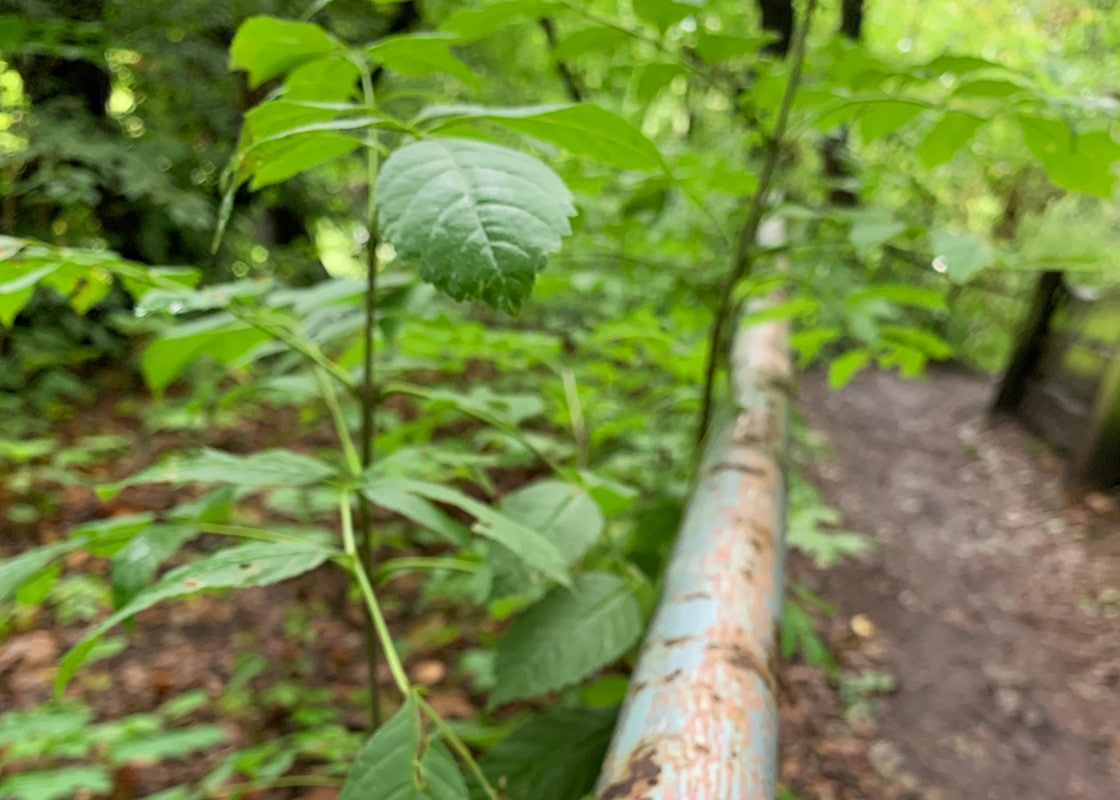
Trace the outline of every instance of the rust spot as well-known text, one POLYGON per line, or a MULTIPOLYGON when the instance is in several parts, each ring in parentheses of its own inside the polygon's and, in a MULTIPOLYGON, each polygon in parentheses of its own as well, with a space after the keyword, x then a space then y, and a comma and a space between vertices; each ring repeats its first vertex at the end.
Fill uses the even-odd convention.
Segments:
POLYGON ((661 768, 656 759, 656 751, 654 745, 646 744, 638 747, 625 763, 624 775, 606 786, 598 796, 598 800, 637 800, 648 796, 649 792, 658 784, 661 768))
POLYGON ((668 683, 679 678, 683 674, 683 670, 678 668, 667 674, 663 679, 662 683, 668 683))
POLYGON ((674 647, 695 639, 697 637, 689 636, 681 636, 665 639, 663 640, 663 644, 668 647, 674 647))
POLYGON ((640 680, 633 683, 631 687, 631 693, 637 693, 643 690, 648 687, 648 682, 644 680, 640 680))
POLYGON ((683 594, 677 598, 678 602, 688 602, 696 600, 705 600, 710 599, 711 595, 709 593, 701 591, 697 591, 683 594))
POLYGON ((778 696, 778 682, 775 676, 777 672, 774 668, 774 652, 772 648, 766 663, 758 658, 745 647, 737 643, 720 649, 727 650, 726 660, 729 664, 738 669, 745 671, 752 672, 760 677, 768 688, 771 694, 776 700, 778 696))

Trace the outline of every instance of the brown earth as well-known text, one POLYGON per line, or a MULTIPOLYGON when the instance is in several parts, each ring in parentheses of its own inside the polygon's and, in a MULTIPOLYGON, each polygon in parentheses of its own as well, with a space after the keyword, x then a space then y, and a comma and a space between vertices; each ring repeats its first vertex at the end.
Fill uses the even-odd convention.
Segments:
POLYGON ((866 372, 841 392, 830 392, 822 375, 805 376, 798 399, 810 425, 829 439, 834 456, 816 462, 812 477, 827 501, 842 512, 846 528, 870 534, 879 545, 875 553, 822 572, 794 559, 790 579, 803 581, 838 606, 831 637, 844 675, 869 669, 892 675, 898 689, 879 700, 874 724, 846 721, 836 698, 823 689, 819 671, 795 666, 786 671, 790 690, 784 711, 783 777, 807 800, 839 798, 909 798, 925 800, 1117 800, 1120 796, 1120 533, 1114 500, 1099 494, 1071 502, 1061 487, 1061 461, 1010 420, 991 421, 985 411, 994 386, 988 378, 945 369, 922 381, 905 381, 883 373, 866 372))

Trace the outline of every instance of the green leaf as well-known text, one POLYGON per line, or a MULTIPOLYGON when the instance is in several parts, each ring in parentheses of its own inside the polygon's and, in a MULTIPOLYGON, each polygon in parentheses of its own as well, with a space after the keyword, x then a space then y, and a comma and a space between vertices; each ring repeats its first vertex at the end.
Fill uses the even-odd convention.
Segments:
POLYGON ((548 254, 560 248, 562 237, 570 232, 568 217, 575 214, 570 193, 557 174, 532 157, 501 147, 471 140, 443 139, 417 142, 398 149, 386 161, 377 180, 376 193, 381 231, 402 257, 419 263, 421 276, 457 300, 480 298, 505 311, 516 312, 531 289, 537 272, 544 268, 548 254))
MULTIPOLYGON (((597 504, 582 487, 552 480, 530 485, 506 496, 499 509, 510 518, 530 529, 538 532, 555 545, 568 566, 577 562, 601 536, 604 525, 603 516, 597 504)), ((513 561, 513 556, 502 550, 492 554, 492 570, 501 577, 495 588, 494 597, 525 593, 535 588, 545 589, 538 577, 525 569, 520 561, 513 561)))
POLYGON ((76 797, 108 794, 113 788, 113 778, 104 767, 92 765, 60 767, 39 771, 30 771, 8 777, 0 782, 0 796, 8 800, 71 800, 76 797))
POLYGON ((806 663, 811 666, 822 666, 832 669, 836 664, 826 644, 817 631, 815 622, 801 604, 792 599, 787 599, 784 604, 781 626, 781 648, 783 660, 790 661, 800 650, 806 663))
POLYGON ((256 542, 225 549, 212 554, 200 561, 179 567, 166 574, 159 582, 135 596, 130 602, 99 624, 68 652, 61 662, 56 680, 56 692, 60 695, 76 670, 87 658, 101 636, 113 627, 161 601, 216 588, 242 588, 270 585, 313 570, 338 551, 306 542, 256 542))
POLYGON ((450 543, 464 547, 470 540, 468 530, 437 507, 422 497, 382 483, 377 486, 376 492, 367 494, 370 501, 379 507, 398 514, 425 528, 441 535, 450 543))
POLYGON ((555 545, 569 565, 578 561, 601 536, 604 526, 603 516, 598 506, 585 490, 575 485, 552 480, 547 480, 524 487, 504 497, 499 507, 508 517, 541 534, 555 545))
POLYGON ((760 37, 747 37, 716 33, 702 29, 697 33, 696 50, 703 61, 711 65, 716 65, 745 56, 755 57, 766 43, 768 38, 760 37))
POLYGON ((891 239, 906 230, 906 225, 896 219, 888 212, 878 209, 871 209, 863 212, 854 212, 852 225, 849 231, 848 239, 856 251, 861 257, 865 257, 875 248, 891 239))
POLYGON ((969 142, 977 130, 987 120, 975 115, 958 111, 946 111, 927 132, 916 150, 919 160, 928 168, 936 167, 948 161, 969 142))
POLYGON ((246 114, 245 126, 238 150, 237 184, 251 178, 251 189, 256 190, 279 182, 348 154, 362 146, 362 139, 341 133, 345 131, 361 131, 367 128, 396 125, 383 115, 373 114, 343 115, 341 111, 329 104, 301 103, 279 100, 257 106, 246 114))
POLYGON ((373 61, 402 74, 417 77, 426 77, 440 73, 450 75, 466 85, 478 88, 478 78, 468 66, 451 54, 450 46, 459 42, 457 35, 446 33, 419 33, 393 36, 381 40, 368 49, 367 53, 373 61))
POLYGON ((137 762, 144 764, 155 764, 166 761, 182 759, 200 751, 209 749, 225 742, 228 736, 224 729, 216 725, 196 725, 187 730, 165 731, 152 732, 144 736, 115 743, 109 747, 109 760, 115 764, 125 764, 137 762))
POLYGON ((643 628, 641 609, 631 587, 619 575, 594 573, 575 577, 571 589, 557 588, 519 617, 499 643, 495 667, 498 684, 491 697, 491 707, 513 700, 540 696, 576 683, 624 655, 640 638, 643 628))
POLYGON ((867 299, 884 299, 896 304, 916 308, 934 311, 948 311, 948 305, 944 294, 934 289, 906 284, 878 284, 854 293, 848 296, 848 302, 857 303, 867 299))
POLYGON ((176 325, 149 344, 142 357, 141 364, 142 373, 148 386, 156 392, 164 391, 192 362, 205 355, 223 365, 231 366, 257 346, 270 338, 268 334, 225 313, 219 313, 186 323, 176 325))
POLYGON ((554 63, 566 61, 586 54, 610 52, 631 41, 631 37, 624 31, 609 27, 599 26, 594 26, 571 32, 564 36, 553 50, 551 55, 554 63))
POLYGON ((302 64, 291 71, 285 81, 285 90, 284 98, 288 100, 323 101, 343 101, 352 99, 360 74, 357 65, 341 54, 333 54, 325 58, 321 58, 302 64))
POLYGON ((11 558, 0 561, 0 603, 5 602, 17 592, 22 586, 59 557, 78 549, 85 543, 84 538, 59 542, 29 550, 11 558))
POLYGON ((861 370, 871 362, 871 355, 868 351, 861 349, 848 351, 834 359, 829 365, 829 384, 832 389, 842 388, 861 370))
POLYGON ((333 467, 317 459, 288 450, 278 449, 263 451, 247 456, 242 456, 211 449, 205 449, 193 455, 175 457, 164 463, 151 467, 113 484, 97 489, 102 496, 111 496, 125 487, 138 484, 167 482, 176 483, 222 483, 251 488, 304 486, 322 482, 335 475, 336 471, 333 467))
POLYGON ((511 732, 487 752, 480 761, 480 766, 492 783, 503 788, 511 800, 570 800, 583 797, 593 790, 612 734, 617 714, 615 709, 576 707, 566 708, 560 707, 537 714, 511 732))
POLYGON ((442 124, 455 124, 470 121, 485 120, 498 124, 507 129, 551 143, 568 151, 622 169, 645 170, 659 170, 664 168, 662 157, 654 144, 625 119, 595 104, 583 104, 492 108, 477 106, 455 106, 428 112, 420 119, 429 119, 436 115, 447 118, 442 124))
POLYGON ((533 20, 549 16, 556 11, 563 8, 562 4, 548 0, 509 0, 505 2, 497 2, 476 8, 460 8, 449 14, 439 27, 441 31, 454 34, 462 42, 468 42, 486 37, 514 22, 533 20))
POLYGON ((946 273, 950 279, 956 283, 965 283, 979 271, 991 265, 996 255, 992 246, 986 239, 971 233, 955 233, 942 228, 931 232, 931 243, 933 250, 935 268, 946 273))
POLYGON ((230 48, 230 68, 248 70, 250 87, 255 87, 270 79, 286 74, 302 64, 325 55, 336 49, 339 45, 320 27, 312 23, 283 20, 265 16, 256 16, 248 18, 237 30, 230 48))
POLYGON ((858 115, 857 126, 860 139, 865 145, 890 134, 907 124, 926 110, 927 106, 923 103, 892 99, 888 99, 869 104, 858 115))
POLYGON ((477 522, 473 529, 476 533, 503 545, 531 567, 537 569, 552 580, 565 585, 569 583, 565 560, 559 549, 551 542, 530 528, 455 489, 421 481, 370 476, 363 482, 363 492, 373 504, 380 504, 378 497, 380 492, 406 492, 458 508, 474 516, 477 522))
POLYGON ((1053 119, 1019 116, 1018 121, 1028 148, 1040 162, 1052 181, 1059 187, 1105 198, 1111 198, 1117 179, 1115 165, 1120 159, 1120 146, 1109 130, 1099 130, 1076 133, 1063 123, 1053 119))
POLYGON ((427 739, 423 730, 419 707, 413 697, 409 697, 397 713, 375 732, 357 756, 338 800, 468 800, 468 790, 454 759, 441 741, 427 739))
POLYGON ((632 0, 632 7, 635 14, 641 19, 653 25, 663 32, 673 25, 694 14, 704 5, 706 0, 632 0))
POLYGON ((0 271, 0 304, 0 323, 7 327, 11 327, 16 317, 33 295, 38 284, 57 269, 57 265, 50 265, 24 272, 14 270, 6 264, 0 271))
POLYGON ((114 557, 112 572, 112 586, 115 606, 119 608, 129 601, 151 581, 163 562, 199 533, 196 526, 180 524, 176 525, 161 524, 155 525, 133 537, 114 557))

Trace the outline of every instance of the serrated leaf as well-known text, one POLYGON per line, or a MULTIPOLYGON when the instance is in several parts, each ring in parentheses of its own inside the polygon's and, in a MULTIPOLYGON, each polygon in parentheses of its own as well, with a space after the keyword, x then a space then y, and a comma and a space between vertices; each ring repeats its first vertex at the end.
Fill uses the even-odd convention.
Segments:
POLYGON ((410 695, 398 712, 375 732, 357 756, 338 800, 452 800, 467 800, 470 794, 454 760, 442 741, 426 739, 418 706, 414 698, 410 695))
POLYGON ((453 139, 419 141, 396 150, 384 164, 375 187, 381 231, 402 258, 418 262, 421 276, 457 300, 480 298, 501 309, 515 313, 531 289, 537 272, 544 268, 548 254, 559 249, 562 237, 570 232, 568 217, 576 214, 569 191, 558 176, 538 160, 509 149, 477 141, 453 139))
POLYGON ((338 47, 334 40, 319 26, 313 23, 284 20, 265 16, 257 16, 247 19, 237 30, 230 48, 230 69, 245 69, 249 74, 249 85, 255 87, 268 80, 286 74, 300 65, 330 53, 338 47))
POLYGON ((977 130, 986 121, 979 116, 959 111, 946 111, 926 133, 916 150, 919 160, 928 168, 933 168, 948 161, 969 142, 977 130))
POLYGON ((495 667, 498 684, 491 697, 490 706, 496 706, 515 699, 537 697, 576 683, 621 657, 639 640, 643 627, 641 609, 629 585, 619 575, 594 573, 575 577, 571 589, 556 588, 518 618, 499 643, 495 667))
POLYGON ((534 716, 511 732, 487 752, 480 761, 481 768, 493 784, 502 787, 510 800, 570 800, 582 797, 593 790, 618 715, 615 709, 572 707, 568 708, 554 708, 534 716))
MULTIPOLYGON (((449 123, 484 120, 555 145, 573 154, 583 156, 621 169, 656 170, 664 168, 662 157, 654 144, 625 119, 595 104, 582 103, 570 105, 529 106, 506 108, 489 108, 481 106, 455 106, 436 110, 437 114, 445 115, 449 123)), ((433 112, 429 112, 420 119, 431 118, 433 112)))
POLYGON ((437 74, 449 75, 469 86, 478 87, 478 78, 468 66, 453 55, 450 50, 451 45, 458 43, 459 39, 456 35, 448 33, 417 33, 389 37, 381 40, 366 50, 371 60, 401 74, 418 77, 426 77, 437 74))
POLYGON ((406 492, 458 508, 472 515, 478 521, 473 529, 476 533, 503 545, 531 567, 537 569, 554 581, 566 585, 570 582, 564 557, 556 546, 536 532, 504 514, 452 488, 422 481, 371 476, 363 481, 363 492, 372 503, 379 504, 378 494, 382 492, 406 492))
POLYGON ((1117 178, 1115 167, 1120 158, 1120 146, 1108 129, 1076 133, 1063 123, 1053 119, 1019 116, 1018 121, 1029 150, 1040 162, 1052 181, 1059 187, 1110 199, 1115 187, 1117 178))
POLYGON ((338 552, 319 545, 301 542, 255 542, 218 551, 200 561, 179 567, 166 574, 159 582, 138 594, 130 602, 99 624, 68 652, 60 664, 56 682, 56 693, 61 693, 77 669, 87 658, 101 636, 114 626, 162 601, 215 588, 242 588, 270 585, 312 570, 338 552))
POLYGON ((956 283, 965 283, 981 270, 991 265, 995 257, 995 253, 991 245, 986 239, 971 233, 956 233, 943 229, 939 229, 932 232, 930 236, 935 266, 946 273, 950 279, 956 283))
POLYGON ((268 334, 227 314, 220 313, 182 324, 177 324, 147 346, 141 360, 141 368, 145 381, 152 390, 159 392, 166 388, 196 359, 206 355, 223 365, 231 366, 257 346, 270 338, 268 334))
POLYGON ((99 488, 99 494, 106 496, 128 486, 147 483, 221 483, 252 488, 305 486, 321 482, 337 474, 333 467, 317 459, 288 450, 278 449, 262 451, 248 456, 242 456, 211 449, 204 449, 196 454, 176 457, 164 463, 151 467, 108 486, 99 488))

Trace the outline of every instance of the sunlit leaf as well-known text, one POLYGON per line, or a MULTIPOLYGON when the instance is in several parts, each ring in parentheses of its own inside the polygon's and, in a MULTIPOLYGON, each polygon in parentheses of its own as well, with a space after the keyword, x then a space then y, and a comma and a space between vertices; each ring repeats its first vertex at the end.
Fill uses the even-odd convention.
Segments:
POLYGON ((283 20, 266 16, 255 16, 248 19, 238 28, 230 48, 230 69, 242 69, 248 71, 250 87, 255 87, 268 80, 285 74, 302 64, 327 54, 339 47, 321 27, 312 23, 283 20))
POLYGON ((980 126, 986 121, 978 116, 960 111, 946 111, 927 132, 917 148, 916 153, 923 164, 928 168, 936 167, 948 161, 969 142, 980 126))
POLYGON ((470 86, 478 86, 478 78, 468 66, 451 54, 450 47, 459 41, 456 35, 444 33, 417 33, 390 37, 381 40, 368 49, 367 53, 373 61, 401 74, 419 77, 425 77, 437 74, 449 75, 470 86))
POLYGON ((1038 158, 1051 180, 1060 187, 1105 198, 1111 198, 1117 180, 1115 165, 1120 159, 1120 146, 1111 132, 1103 129, 1076 133, 1065 124, 1056 120, 1038 117, 1019 116, 1018 121, 1028 147, 1033 155, 1038 158))
POLYGON ((169 385, 193 362, 204 355, 224 365, 232 366, 258 345, 270 338, 268 334, 223 312, 174 326, 149 344, 142 357, 141 368, 146 382, 154 391, 161 391, 169 385))

